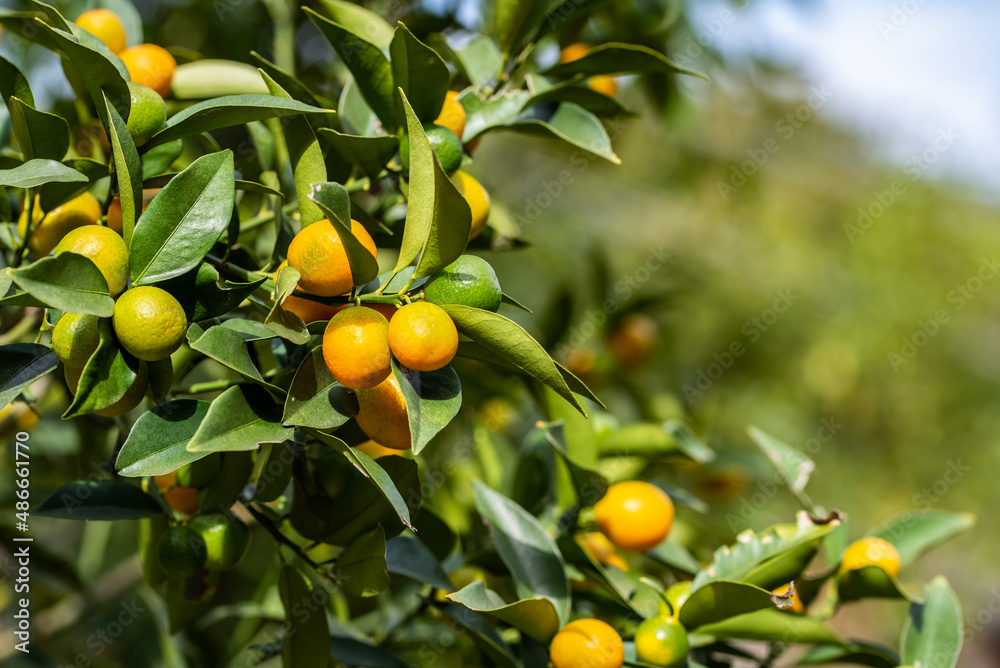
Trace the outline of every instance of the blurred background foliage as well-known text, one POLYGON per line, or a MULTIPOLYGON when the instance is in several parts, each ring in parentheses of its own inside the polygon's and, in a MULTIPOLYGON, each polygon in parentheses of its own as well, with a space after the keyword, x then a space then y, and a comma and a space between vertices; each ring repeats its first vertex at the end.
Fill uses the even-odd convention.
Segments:
MULTIPOLYGON (((934 508, 977 513, 978 527, 920 560, 915 576, 947 575, 961 597, 973 636, 966 665, 995 665, 988 612, 1000 577, 995 556, 1000 489, 993 480, 998 464, 998 293, 993 258, 1000 241, 996 206, 976 195, 968 183, 881 159, 868 139, 845 124, 830 122, 803 72, 766 59, 727 58, 718 48, 727 35, 706 39, 702 27, 667 0, 615 3, 596 19, 573 28, 579 41, 641 41, 709 74, 711 82, 621 78, 619 100, 638 115, 612 120, 608 128, 623 164, 615 166, 510 134, 486 136, 470 171, 489 189, 495 203, 492 225, 520 231, 528 246, 509 252, 485 251, 506 291, 535 312, 510 313, 585 377, 610 408, 594 417, 599 425, 684 416, 722 456, 706 466, 659 471, 667 483, 683 486, 707 504, 707 514, 682 507, 676 536, 688 544, 720 546, 745 526, 760 529, 789 518, 797 506, 744 431, 751 423, 796 446, 810 448, 817 467, 809 490, 815 501, 847 512, 854 538, 896 513, 934 508), (653 349, 628 365, 614 355, 616 329, 629 316, 653 349), (780 123, 798 112, 798 124, 780 123)), ((291 6, 279 0, 136 0, 147 41, 173 46, 174 54, 245 60, 252 49, 282 64, 292 45, 303 79, 334 100, 336 58, 308 21, 276 40, 274 25, 291 6)), ((471 502, 471 476, 500 487, 497 463, 541 415, 523 383, 463 369, 465 415, 426 452, 425 499, 460 530, 471 502)), ((80 586, 57 561, 66 560, 105 604, 129 593, 135 529, 124 523, 37 523, 37 546, 51 553, 54 567, 38 573, 34 599, 39 608, 80 586)), ((114 451, 97 417, 66 423, 49 416, 32 429, 35 501, 71 476, 86 477, 114 451)), ((108 619, 86 618, 78 599, 66 599, 39 617, 39 635, 56 637, 68 653, 53 651, 56 660, 71 660, 75 648, 98 654, 94 635, 122 610, 107 604, 108 619)), ((486 20, 471 3, 446 1, 413 5, 379 1, 367 5, 387 18, 403 20, 419 36, 486 20)), ((891 641, 906 608, 881 601, 857 605, 841 630, 857 637, 891 641)), ((169 644, 153 648, 145 635, 166 624, 161 615, 142 615, 99 664, 171 655, 169 644)), ((33 86, 69 98, 57 61, 34 69, 33 86)), ((248 559, 226 584, 231 592, 265 585, 248 578, 262 566, 248 559)), ((240 640, 240 622, 229 620, 225 636, 209 622, 199 632, 240 640)), ((86 2, 57 3, 66 15, 75 16, 86 2)), ((8 508, 13 491, 5 475, 0 492, 8 508)), ((280 601, 263 603, 280 620, 280 601)), ((6 440, 14 428, 10 414, 3 428, 6 440)), ((556 42, 544 46, 557 57, 556 42)))

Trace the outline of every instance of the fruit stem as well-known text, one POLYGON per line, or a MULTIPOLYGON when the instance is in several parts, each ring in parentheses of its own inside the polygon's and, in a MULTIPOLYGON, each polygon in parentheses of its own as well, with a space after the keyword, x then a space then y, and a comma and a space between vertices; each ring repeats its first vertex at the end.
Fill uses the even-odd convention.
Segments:
POLYGON ((16 252, 13 264, 14 269, 19 266, 27 249, 29 241, 34 230, 35 226, 33 219, 34 212, 33 211, 36 188, 29 188, 27 191, 27 200, 25 206, 26 232, 16 252))

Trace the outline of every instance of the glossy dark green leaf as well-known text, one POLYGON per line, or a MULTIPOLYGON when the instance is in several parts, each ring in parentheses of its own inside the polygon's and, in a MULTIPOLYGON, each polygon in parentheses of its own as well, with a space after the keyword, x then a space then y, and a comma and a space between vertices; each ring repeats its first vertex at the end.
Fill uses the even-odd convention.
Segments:
POLYGON ((519 90, 502 92, 485 100, 476 95, 472 90, 460 95, 459 100, 466 112, 466 124, 462 139, 469 141, 490 130, 505 128, 516 121, 524 106, 531 96, 527 91, 519 90))
POLYGON ((610 42, 593 47, 581 58, 568 62, 558 64, 546 71, 546 75, 557 76, 588 75, 630 73, 675 73, 686 74, 707 80, 705 75, 682 66, 662 54, 642 45, 610 42))
POLYGON ((310 106, 297 101, 271 95, 231 95, 213 98, 186 108, 169 119, 163 128, 150 139, 146 146, 150 147, 195 134, 272 118, 313 113, 333 114, 331 110, 310 106))
POLYGON ((8 102, 12 126, 18 145, 26 159, 37 158, 55 160, 62 160, 69 148, 69 127, 64 119, 54 114, 40 111, 16 97, 11 97, 8 102))
POLYGON ((974 515, 967 513, 954 513, 942 510, 920 509, 899 514, 884 522, 867 535, 882 537, 894 545, 899 553, 901 567, 905 568, 926 551, 970 529, 975 525, 976 519, 974 515))
POLYGON ((547 642, 560 628, 560 619, 552 601, 546 598, 524 599, 508 604, 495 592, 486 588, 481 580, 471 584, 459 591, 448 595, 448 599, 477 612, 490 615, 518 629, 539 642, 547 642))
POLYGON ((48 256, 20 269, 9 269, 9 274, 14 283, 49 307, 72 313, 96 315, 103 318, 112 317, 114 310, 114 302, 109 293, 107 283, 102 273, 88 257, 69 252, 63 252, 53 256, 48 256))
POLYGON ((378 263, 375 257, 354 235, 351 229, 351 202, 350 195, 342 185, 335 183, 314 183, 308 195, 309 199, 316 204, 326 219, 333 225, 342 241, 352 273, 354 285, 364 285, 378 276, 379 270, 378 263))
MULTIPOLYGON (((240 332, 233 328, 222 325, 211 326, 204 330, 194 323, 189 327, 188 342, 192 349, 202 353, 239 373, 248 379, 261 385, 276 395, 282 394, 279 389, 266 381, 251 360, 247 347, 247 338, 240 332)), ((253 323, 261 326, 272 336, 269 330, 260 323, 253 323)), ((238 319, 243 322, 249 322, 242 319, 238 319)))
POLYGON ((49 347, 32 343, 17 343, 0 346, 0 410, 7 407, 23 390, 36 380, 52 371, 59 364, 55 354, 49 347))
POLYGON ((126 244, 131 244, 133 234, 142 210, 143 195, 142 190, 142 167, 138 153, 124 118, 106 95, 104 101, 107 119, 108 136, 111 147, 119 193, 122 215, 122 233, 126 244))
MULTIPOLYGON (((398 23, 390 47, 391 62, 394 84, 403 91, 414 113, 423 124, 432 122, 439 116, 450 82, 451 76, 446 64, 435 51, 417 39, 404 24, 398 23)), ((405 122, 405 114, 403 106, 397 106, 399 122, 405 122)))
POLYGON ((370 180, 374 181, 397 152, 399 143, 396 137, 387 135, 371 136, 363 136, 341 133, 329 128, 324 128, 319 130, 320 137, 329 142, 345 159, 358 166, 370 180))
POLYGON ((95 160, 84 158, 69 158, 62 163, 86 176, 86 181, 54 182, 43 185, 39 190, 40 204, 42 211, 50 211, 60 205, 81 194, 100 179, 108 176, 108 166, 95 160))
POLYGON ((37 507, 30 512, 33 516, 75 520, 106 521, 136 519, 161 516, 163 511, 157 501, 135 486, 118 481, 102 480, 100 481, 78 481, 65 484, 57 489, 37 507))
POLYGON ((844 641, 819 620, 813 618, 778 610, 765 610, 741 615, 712 624, 703 625, 698 628, 698 633, 724 639, 729 638, 809 645, 821 644, 844 645, 844 641))
POLYGON ((890 649, 879 645, 849 641, 846 646, 830 644, 817 646, 802 656, 798 661, 800 665, 843 664, 862 665, 874 668, 894 668, 900 665, 900 660, 898 655, 890 649))
POLYGON ((397 125, 395 114, 395 90, 391 63, 380 48, 360 34, 347 27, 325 18, 305 7, 306 14, 331 44, 352 74, 358 89, 370 107, 382 122, 387 131, 394 131, 397 125))
POLYGON ((739 615, 776 607, 770 592, 750 584, 723 580, 714 580, 701 586, 695 585, 690 597, 681 608, 679 619, 686 629, 693 631, 709 624, 714 624, 739 615))
POLYGON ((336 576, 344 588, 352 595, 364 597, 376 596, 389 586, 389 578, 386 563, 386 543, 384 529, 380 526, 355 538, 344 550, 338 558, 336 564, 336 576))
POLYGON ((357 4, 343 0, 320 0, 323 6, 332 19, 349 30, 354 34, 358 35, 382 49, 388 49, 394 33, 393 28, 390 24, 377 14, 357 4))
MULTIPOLYGON (((299 207, 302 228, 323 219, 322 210, 309 198, 313 184, 327 181, 326 165, 322 151, 313 129, 305 117, 286 119, 282 124, 282 129, 287 145, 299 207)), ((261 72, 271 94, 278 98, 291 101, 291 96, 266 73, 261 72)))
POLYGON ((501 50, 507 57, 517 55, 517 48, 537 30, 550 4, 542 0, 495 0, 494 28, 501 50))
POLYGON ((564 561, 555 543, 538 521, 526 511, 508 498, 474 479, 473 487, 477 509, 489 528, 495 548, 514 578, 518 596, 523 599, 538 598, 548 599, 554 606, 561 625, 568 620, 570 609, 570 596, 564 561))
POLYGON ((962 610, 959 602, 948 582, 943 576, 936 576, 926 588, 926 603, 911 605, 901 638, 901 663, 932 668, 953 668, 957 663, 964 638, 962 610))
POLYGON ((148 144, 143 146, 145 150, 142 159, 142 177, 144 181, 167 172, 172 164, 179 158, 183 150, 183 140, 179 139, 148 148, 148 144))
POLYGON ((575 81, 569 81, 550 85, 533 78, 532 80, 535 85, 534 93, 523 107, 527 108, 536 104, 560 102, 570 102, 598 116, 613 116, 624 115, 629 113, 625 107, 614 98, 610 97, 591 88, 583 82, 575 81))
POLYGON ((370 668, 410 668, 407 664, 403 662, 387 649, 369 644, 349 637, 335 635, 332 639, 331 656, 336 660, 347 666, 364 666, 370 668))
POLYGON ((198 266, 226 228, 231 216, 235 195, 233 153, 226 150, 199 158, 166 185, 143 213, 136 226, 136 233, 130 245, 130 266, 132 283, 136 285, 148 285, 183 275, 198 266))
POLYGON ((113 332, 110 320, 106 319, 99 322, 100 342, 97 349, 88 361, 81 374, 73 401, 62 416, 65 419, 111 407, 121 399, 137 380, 142 362, 122 351, 118 344, 113 332))
POLYGON ((131 102, 127 72, 121 60, 112 55, 98 39, 88 34, 78 36, 48 25, 37 19, 34 24, 54 42, 55 46, 64 53, 66 57, 63 62, 73 67, 81 80, 106 127, 108 123, 105 98, 113 105, 122 118, 128 118, 131 102))
POLYGON ((413 454, 418 455, 435 435, 447 426, 458 413, 462 402, 461 388, 458 376, 450 366, 431 372, 412 372, 412 381, 408 378, 393 361, 393 373, 402 390, 407 409, 413 454))
POLYGON ((291 565, 284 565, 279 575, 279 593, 285 608, 285 622, 288 627, 282 646, 282 668, 327 668, 330 662, 331 640, 327 624, 325 603, 329 596, 324 590, 314 588, 306 577, 291 565))
POLYGON ((498 668, 518 668, 519 662, 515 659, 513 651, 497 630, 490 625, 482 616, 464 606, 457 604, 438 604, 438 608, 448 617, 467 630, 472 640, 493 662, 498 668))
MULTIPOLYGON (((404 534, 389 540, 386 544, 386 557, 388 572, 395 574, 402 575, 445 591, 452 591, 453 587, 439 562, 426 546, 416 537, 410 534, 404 534)), ((418 517, 423 517, 423 509, 418 517)))
POLYGON ((177 299, 184 308, 189 322, 196 322, 225 315, 234 309, 248 297, 268 278, 264 276, 249 283, 234 283, 227 280, 220 281, 219 273, 212 265, 203 262, 196 268, 182 275, 164 282, 159 285, 177 299))
POLYGON ((555 363, 541 345, 522 328, 511 320, 491 312, 466 306, 449 304, 442 306, 455 323, 459 331, 489 351, 555 391, 586 416, 586 411, 570 389, 555 363))
POLYGON ((509 125, 511 129, 528 135, 562 140, 579 149, 607 160, 615 164, 620 164, 621 160, 615 153, 611 145, 611 141, 603 124, 594 114, 571 102, 565 102, 560 104, 557 110, 547 121, 531 118, 519 120, 509 125))
POLYGON ((54 160, 38 159, 32 159, 15 168, 0 171, 0 186, 5 186, 22 189, 35 187, 54 182, 87 182, 87 177, 74 169, 54 160))
POLYGON ((305 324, 300 317, 290 311, 286 311, 282 306, 285 301, 294 291, 301 276, 299 272, 291 266, 286 265, 280 268, 276 276, 272 307, 264 321, 269 330, 296 345, 304 345, 310 341, 311 336, 305 324))
POLYGON ((161 475, 174 471, 184 465, 204 457, 208 453, 193 453, 186 450, 187 444, 193 437, 209 410, 210 402, 186 399, 179 399, 161 404, 140 416, 132 428, 118 455, 115 466, 121 476, 132 477, 161 475))
POLYGON ((303 361, 297 370, 288 391, 282 421, 286 426, 309 427, 319 429, 332 429, 340 426, 351 418, 337 409, 344 405, 348 390, 333 379, 323 358, 321 347, 316 347, 303 361))
POLYGON ((466 250, 471 224, 471 210, 467 202, 444 172, 425 133, 421 123, 412 110, 404 93, 400 91, 406 117, 410 148, 410 175, 406 219, 399 257, 395 269, 397 273, 417 259, 416 277, 429 276, 457 259, 466 250))
POLYGON ((254 385, 237 385, 225 391, 214 400, 186 448, 190 453, 228 451, 256 450, 260 443, 279 443, 292 437, 293 430, 282 425, 280 421, 280 409, 264 389, 254 385))
POLYGON ((5 57, 0 56, 0 96, 5 105, 12 96, 18 98, 29 106, 34 107, 35 101, 28 80, 16 65, 5 57))

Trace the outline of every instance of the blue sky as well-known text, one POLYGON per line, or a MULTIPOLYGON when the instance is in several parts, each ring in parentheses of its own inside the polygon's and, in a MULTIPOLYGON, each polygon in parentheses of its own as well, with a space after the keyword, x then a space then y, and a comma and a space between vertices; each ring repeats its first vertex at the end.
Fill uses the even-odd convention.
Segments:
POLYGON ((751 52, 797 66, 812 83, 826 85, 835 93, 822 110, 827 117, 857 128, 888 163, 901 165, 932 147, 939 132, 949 128, 958 137, 927 172, 932 176, 962 179, 987 197, 1000 202, 1000 42, 995 33, 1000 21, 1000 3, 965 0, 818 0, 798 3, 787 0, 753 0, 741 8, 726 0, 706 0, 689 4, 694 28, 701 31, 716 25, 716 33, 702 33, 733 62, 751 52), (719 24, 727 9, 732 15, 727 24, 719 24))

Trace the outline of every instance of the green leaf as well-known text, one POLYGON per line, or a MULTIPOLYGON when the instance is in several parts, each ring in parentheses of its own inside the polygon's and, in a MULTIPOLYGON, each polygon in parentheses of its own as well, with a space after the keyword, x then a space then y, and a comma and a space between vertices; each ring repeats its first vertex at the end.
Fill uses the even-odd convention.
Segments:
POLYGON ((466 112, 466 123, 463 139, 468 142, 490 130, 506 128, 516 120, 531 96, 528 92, 521 89, 502 92, 485 100, 478 96, 471 90, 461 95, 459 100, 466 112))
POLYGON ((503 57, 494 39, 486 35, 479 35, 455 51, 461 68, 473 86, 478 88, 483 87, 497 80, 503 67, 503 57))
MULTIPOLYGON (((404 534, 389 540, 386 544, 386 554, 387 568, 389 572, 407 577, 445 591, 452 591, 453 587, 450 582, 440 563, 430 551, 421 541, 411 534, 404 534)), ((425 511, 421 510, 420 518, 425 511)))
POLYGON ((8 100, 11 121, 18 145, 26 159, 38 158, 56 160, 62 160, 69 148, 69 129, 65 120, 57 115, 40 111, 15 96, 8 100))
POLYGON ((500 668, 518 668, 521 664, 515 659, 511 648, 496 629, 491 626, 483 617, 462 605, 454 604, 437 604, 442 613, 470 632, 470 636, 474 643, 500 668))
POLYGON ((562 140, 578 148, 616 164, 620 164, 621 160, 614 152, 607 132, 600 120, 592 113, 573 103, 564 102, 547 121, 527 117, 510 124, 510 129, 528 135, 562 140))
POLYGON ((343 407, 348 399, 348 390, 333 379, 324 360, 321 347, 317 347, 306 357, 298 368, 288 390, 282 421, 285 426, 309 427, 319 429, 332 429, 340 426, 349 420, 350 416, 341 411, 338 407, 343 407))
POLYGON ((939 576, 933 579, 926 589, 926 603, 911 605, 901 638, 901 663, 929 668, 953 668, 957 663, 963 640, 963 621, 960 603, 945 577, 939 576))
POLYGON ((305 13, 331 44, 351 73, 359 91, 386 129, 391 132, 397 128, 395 113, 395 91, 392 67, 389 60, 380 48, 353 30, 321 16, 309 8, 304 8, 305 13))
POLYGON ((67 183, 72 182, 87 182, 87 177, 74 169, 54 160, 38 159, 32 159, 12 169, 0 170, 0 186, 25 189, 40 186, 48 183, 59 182, 67 183))
POLYGON ((35 101, 28 80, 16 65, 0 54, 0 97, 6 105, 11 97, 18 98, 29 106, 34 107, 35 101))
POLYGON ((501 494, 492 490, 477 480, 472 480, 476 506, 489 529, 495 548, 513 576, 518 596, 523 599, 542 597, 549 600, 554 606, 561 626, 568 620, 570 611, 570 596, 564 561, 555 543, 538 521, 520 506, 501 494))
POLYGON ((877 566, 870 566, 859 569, 837 574, 836 579, 837 590, 840 602, 852 602, 867 598, 905 599, 915 603, 922 599, 922 593, 918 585, 909 585, 905 586, 896 578, 890 575, 877 566))
POLYGON ((293 430, 282 425, 280 421, 280 409, 265 390, 255 385, 237 385, 225 391, 213 401, 197 430, 186 447, 189 453, 228 451, 256 450, 260 443, 279 443, 292 437, 293 430))
POLYGON ((77 481, 66 484, 57 489, 37 507, 30 512, 32 516, 66 519, 98 521, 127 520, 161 516, 163 511, 157 501, 143 492, 136 486, 116 481, 104 480, 100 481, 77 481))
POLYGON ((760 533, 756 533, 749 529, 738 535, 735 543, 731 546, 723 546, 716 551, 712 563, 694 577, 694 590, 716 580, 744 581, 769 589, 790 581, 798 575, 818 549, 822 539, 840 524, 836 521, 825 524, 814 524, 805 513, 800 513, 799 524, 778 525, 760 533), (781 559, 786 555, 791 555, 788 561, 781 559))
POLYGON ((815 463, 799 450, 769 435, 756 427, 750 426, 747 431, 751 438, 772 462, 788 485, 792 492, 797 495, 802 493, 808 482, 811 474, 815 469, 815 463))
POLYGON ((151 476, 167 474, 206 455, 201 453, 191 453, 186 450, 187 443, 192 439, 209 410, 210 402, 186 399, 178 399, 161 404, 140 416, 132 428, 118 455, 115 466, 120 475, 128 477, 151 476))
POLYGON ((599 116, 616 116, 629 114, 626 108, 614 98, 610 97, 591 88, 583 82, 572 80, 551 85, 540 78, 532 78, 534 93, 530 99, 525 102, 524 109, 537 104, 560 102, 570 102, 599 116))
POLYGON ((313 113, 333 114, 333 111, 304 104, 294 100, 268 95, 230 95, 215 98, 190 106, 170 118, 162 129, 151 138, 146 146, 151 147, 188 136, 219 129, 272 118, 313 113))
POLYGON ((203 262, 196 268, 180 276, 163 282, 159 286, 176 298, 183 306, 189 322, 196 322, 222 316, 233 310, 267 280, 266 275, 247 283, 234 283, 226 280, 219 283, 220 277, 218 271, 210 264, 203 262))
POLYGON ((112 317, 114 310, 114 301, 110 296, 106 279, 90 258, 70 252, 63 252, 53 256, 48 256, 20 269, 8 269, 9 274, 14 283, 51 308, 73 313, 94 315, 104 318, 112 317))
POLYGON ((508 604, 495 592, 485 587, 481 579, 446 597, 450 600, 482 614, 488 614, 520 630, 539 642, 547 642, 560 628, 560 619, 552 601, 547 598, 524 599, 508 604))
POLYGON ((894 668, 900 665, 899 657, 891 649, 872 644, 851 641, 843 645, 819 645, 802 656, 799 660, 799 665, 836 664, 852 664, 869 666, 873 668, 894 668))
POLYGON ((922 509, 917 511, 907 511, 893 517, 871 531, 867 535, 881 537, 894 545, 899 553, 901 566, 904 568, 911 564, 924 552, 972 528, 976 520, 974 515, 967 513, 954 513, 946 511, 930 509, 922 509))
POLYGON ((393 361, 392 366, 393 373, 401 388, 405 400, 411 436, 412 450, 414 455, 419 454, 434 436, 447 426, 458 413, 462 402, 461 388, 458 376, 450 366, 431 372, 421 372, 411 371, 411 381, 393 361))
POLYGON ((536 427, 544 434, 547 441, 560 456, 568 468, 576 498, 580 505, 586 507, 592 505, 601 499, 607 491, 609 484, 606 478, 591 467, 579 462, 571 456, 569 451, 563 421, 549 423, 541 422, 536 423, 536 427))
MULTIPOLYGON (((764 641, 788 644, 802 644, 811 645, 820 644, 845 645, 843 641, 819 620, 813 618, 778 610, 765 610, 733 617, 716 623, 704 625, 698 628, 698 634, 713 636, 720 639, 733 638, 764 641)), ((686 602, 682 610, 688 606, 686 602)))
POLYGON ((550 4, 541 0, 496 0, 495 8, 494 29, 502 52, 506 57, 516 55, 518 47, 536 31, 550 4))
POLYGON ((131 100, 128 85, 128 76, 123 63, 120 59, 112 55, 98 39, 81 30, 81 36, 71 34, 36 19, 35 25, 43 31, 66 56, 63 62, 74 68, 87 91, 106 129, 109 124, 105 99, 111 103, 122 118, 127 118, 130 110, 131 100))
POLYGON ((267 388, 276 393, 280 393, 279 389, 266 382, 251 360, 244 336, 234 329, 219 325, 213 326, 199 333, 197 326, 193 325, 188 330, 188 341, 191 348, 206 355, 211 358, 236 371, 245 377, 267 388))
POLYGON ((0 410, 7 407, 25 388, 57 367, 58 361, 50 347, 32 343, 16 343, 0 346, 0 410))
POLYGON ((225 150, 201 157, 170 181, 150 203, 136 225, 136 233, 130 245, 130 265, 132 284, 137 285, 148 285, 183 275, 198 266, 226 228, 231 217, 235 194, 233 153, 225 150))
MULTIPOLYGON (((413 112, 422 123, 432 123, 439 115, 449 87, 451 77, 447 66, 435 51, 417 39, 404 24, 398 23, 390 47, 391 64, 394 84, 404 92, 413 112)), ((398 119, 402 122, 405 118, 405 108, 397 104, 398 119)))
POLYGON ((414 114, 404 94, 400 91, 406 115, 410 146, 410 175, 406 219, 399 257, 394 271, 397 273, 418 259, 414 276, 418 278, 428 276, 451 263, 463 253, 467 245, 471 226, 471 210, 467 202, 444 172, 418 118, 414 114))
POLYGON ((575 20, 583 17, 610 3, 611 0, 564 0, 551 8, 545 17, 540 30, 536 36, 536 40, 557 30, 561 27, 567 25, 575 20))
POLYGON ((541 345, 516 323, 500 315, 484 310, 461 305, 441 305, 455 323, 460 333, 467 336, 480 345, 552 389, 586 416, 586 411, 570 389, 555 363, 541 345))
POLYGON ((714 453, 681 423, 672 421, 663 423, 640 423, 626 426, 612 433, 601 445, 601 456, 661 457, 674 455, 683 456, 701 463, 707 462, 714 458, 714 453))
POLYGON ((378 263, 375 257, 354 235, 351 229, 351 202, 350 195, 342 185, 335 183, 315 183, 311 188, 308 196, 335 228, 342 241, 350 265, 354 285, 364 285, 378 276, 379 270, 378 263))
POLYGON ((373 136, 360 136, 341 133, 329 128, 322 128, 318 131, 321 138, 327 141, 348 161, 358 166, 371 181, 375 180, 387 164, 398 151, 399 142, 396 137, 387 135, 373 136))
POLYGON ((109 98, 105 95, 103 102, 107 119, 108 137, 112 147, 112 155, 119 192, 122 214, 122 223, 123 237, 127 245, 131 243, 135 227, 142 211, 143 196, 142 191, 142 167, 138 153, 124 118, 112 104, 109 98))
POLYGON ((393 28, 389 23, 373 12, 357 4, 343 0, 320 0, 322 4, 333 20, 343 26, 354 34, 361 36, 373 44, 384 50, 388 49, 393 37, 393 28))
POLYGON ((664 55, 642 45, 609 42, 592 48, 581 58, 565 63, 558 64, 546 71, 544 75, 564 77, 580 74, 591 76, 601 74, 640 73, 668 73, 672 72, 694 76, 707 81, 707 77, 703 74, 679 65, 664 55))
POLYGON ((407 664, 403 662, 388 650, 353 638, 334 635, 330 654, 334 659, 348 666, 365 666, 371 668, 408 668, 407 664))
POLYGON ((183 151, 183 140, 179 139, 155 146, 145 151, 142 157, 142 177, 144 181, 160 175, 168 171, 170 167, 183 151))
POLYGON ((180 64, 176 67, 171 80, 171 94, 174 99, 183 100, 195 99, 200 100, 222 96, 250 94, 267 94, 267 87, 262 81, 256 68, 246 63, 228 60, 208 58, 180 64))
POLYGON ((124 396, 136 381, 142 362, 122 351, 115 337, 110 320, 106 319, 99 322, 100 340, 98 347, 83 369, 74 398, 62 417, 67 419, 113 406, 124 396))
MULTIPOLYGON (((285 137, 291 164, 296 193, 299 205, 302 228, 324 218, 321 209, 309 198, 313 184, 327 181, 327 171, 323 153, 312 127, 306 118, 291 118, 282 123, 282 131, 285 137)), ((291 100, 291 96, 266 73, 260 72, 272 95, 291 100)))
POLYGON ((701 565, 684 545, 669 537, 646 554, 651 557, 677 570, 693 575, 701 569, 701 565))
POLYGON ((282 668, 327 668, 330 662, 331 640, 327 624, 325 603, 330 595, 320 589, 313 589, 308 579, 293 566, 285 565, 281 570, 279 577, 279 593, 285 609, 285 623, 287 627, 282 645, 282 668))
POLYGON ((771 592, 749 584, 724 580, 716 580, 700 586, 696 585, 689 598, 680 609, 679 619, 684 627, 690 631, 698 630, 705 625, 714 624, 739 615, 775 607, 771 592))
POLYGON ((336 566, 336 576, 345 589, 352 595, 364 597, 376 596, 388 587, 389 579, 386 562, 386 545, 385 534, 381 525, 372 530, 360 535, 348 545, 337 559, 336 566))

